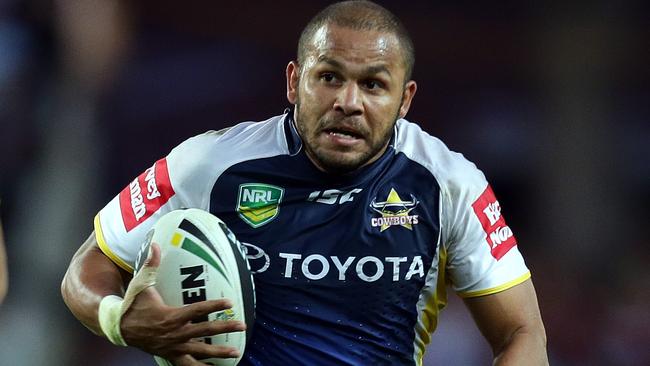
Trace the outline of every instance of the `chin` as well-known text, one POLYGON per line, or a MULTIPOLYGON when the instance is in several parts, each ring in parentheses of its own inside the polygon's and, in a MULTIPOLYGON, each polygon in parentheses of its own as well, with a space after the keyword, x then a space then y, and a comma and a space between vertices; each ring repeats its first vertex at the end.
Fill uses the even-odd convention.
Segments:
POLYGON ((367 163, 368 158, 364 156, 355 157, 339 156, 317 156, 318 163, 327 173, 342 174, 349 173, 354 171, 358 169, 367 163))

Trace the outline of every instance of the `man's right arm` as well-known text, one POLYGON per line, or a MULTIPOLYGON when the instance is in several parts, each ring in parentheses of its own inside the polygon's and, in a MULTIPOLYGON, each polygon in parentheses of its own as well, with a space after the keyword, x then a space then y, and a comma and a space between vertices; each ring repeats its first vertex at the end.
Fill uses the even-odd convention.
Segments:
POLYGON ((64 301, 76 318, 83 324, 98 335, 103 335, 98 319, 98 310, 100 302, 105 296, 112 295, 123 296, 126 283, 130 280, 131 275, 114 264, 98 247, 94 231, 78 250, 73 257, 61 285, 61 291, 64 301))
MULTIPOLYGON (((205 315, 232 307, 230 301, 223 299, 199 302, 178 308, 165 305, 154 287, 148 287, 138 293, 121 317, 118 325, 121 336, 127 345, 139 348, 148 353, 158 355, 171 361, 178 366, 205 365, 195 360, 213 357, 227 358, 239 356, 236 348, 205 344, 194 339, 217 334, 245 330, 245 323, 237 321, 209 321, 192 323, 192 319, 200 318, 205 315)), ((122 297, 128 289, 127 284, 131 276, 116 265, 101 251, 93 233, 75 254, 65 275, 61 287, 63 299, 74 315, 87 327, 98 335, 106 336, 99 321, 100 302, 107 296, 114 295, 122 297)), ((156 269, 160 260, 160 251, 158 245, 152 244, 152 250, 144 265, 156 269)))

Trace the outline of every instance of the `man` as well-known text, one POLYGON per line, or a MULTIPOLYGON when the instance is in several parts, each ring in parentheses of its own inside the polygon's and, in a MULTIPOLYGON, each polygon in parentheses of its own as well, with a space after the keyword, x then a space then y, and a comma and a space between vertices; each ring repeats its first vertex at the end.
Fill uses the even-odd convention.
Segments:
MULTIPOLYGON (((499 204, 481 172, 475 166, 404 118, 417 89, 410 77, 414 60, 412 43, 398 19, 382 7, 364 0, 333 4, 314 17, 301 34, 297 60, 287 65, 287 97, 294 110, 260 123, 247 122, 219 132, 210 132, 187 140, 136 178, 95 217, 95 231, 74 256, 61 286, 64 299, 76 317, 90 329, 117 344, 133 346, 168 359, 178 365, 200 365, 196 358, 237 356, 236 350, 191 340, 207 335, 245 330, 243 323, 222 321, 190 323, 193 318, 229 307, 228 300, 207 301, 176 309, 164 305, 153 288, 142 286, 137 277, 129 283, 136 255, 147 231, 161 215, 179 207, 204 208, 222 219, 248 248, 249 260, 255 275, 257 302, 255 328, 241 364, 263 365, 421 364, 424 350, 436 325, 438 313, 445 303, 445 284, 447 280, 462 297, 493 350, 496 364, 546 364, 545 334, 529 272, 517 248, 515 239, 500 212, 499 204), (246 208, 264 206, 263 214, 246 208)), ((155 272, 160 249, 153 245, 145 266, 155 272)))

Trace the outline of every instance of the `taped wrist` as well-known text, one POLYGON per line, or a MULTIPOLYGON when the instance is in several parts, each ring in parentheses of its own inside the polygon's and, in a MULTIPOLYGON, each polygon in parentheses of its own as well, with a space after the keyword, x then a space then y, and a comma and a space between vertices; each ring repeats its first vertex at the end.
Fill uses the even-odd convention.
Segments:
POLYGON ((98 316, 101 329, 108 340, 115 345, 126 346, 126 343, 121 335, 120 326, 121 318, 123 313, 122 308, 124 301, 121 297, 114 295, 109 295, 102 299, 99 306, 98 316))
MULTIPOLYGON (((157 267, 152 267, 146 263, 133 277, 127 288, 124 298, 114 295, 110 295, 103 298, 100 304, 98 313, 99 323, 102 330, 111 343, 121 346, 127 346, 127 345, 121 334, 120 326, 122 317, 131 306, 137 295, 145 289, 156 284, 157 267)), ((151 249, 149 249, 149 253, 147 258, 151 258, 151 249)))
POLYGON ((99 325, 107 339, 116 346, 127 346, 119 326, 122 321, 122 317, 131 306, 136 296, 145 289, 156 284, 156 276, 158 267, 153 267, 148 264, 152 254, 152 250, 150 246, 146 264, 133 276, 127 288, 123 298, 115 295, 105 296, 99 304, 99 325))

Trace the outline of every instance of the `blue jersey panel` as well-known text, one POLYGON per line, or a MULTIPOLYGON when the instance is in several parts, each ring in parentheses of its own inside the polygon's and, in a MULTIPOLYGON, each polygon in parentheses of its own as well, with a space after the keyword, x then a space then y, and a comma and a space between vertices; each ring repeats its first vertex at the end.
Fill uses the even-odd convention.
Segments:
POLYGON ((211 194, 211 212, 221 218, 247 247, 249 262, 254 272, 257 300, 255 327, 242 364, 284 365, 399 364, 414 364, 413 355, 414 328, 417 318, 416 304, 436 253, 439 234, 439 187, 434 177, 423 167, 390 148, 378 161, 351 175, 336 178, 320 172, 310 163, 304 152, 248 161, 231 166, 217 180, 211 194))

